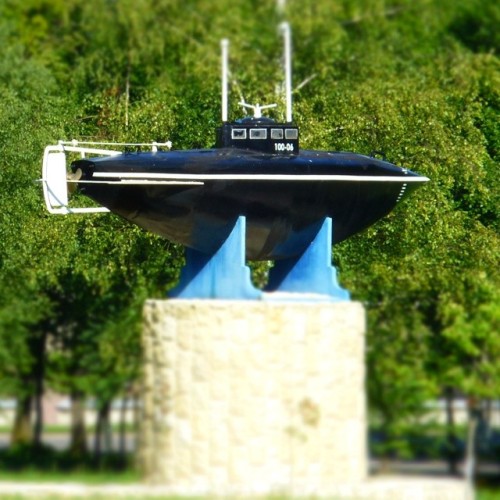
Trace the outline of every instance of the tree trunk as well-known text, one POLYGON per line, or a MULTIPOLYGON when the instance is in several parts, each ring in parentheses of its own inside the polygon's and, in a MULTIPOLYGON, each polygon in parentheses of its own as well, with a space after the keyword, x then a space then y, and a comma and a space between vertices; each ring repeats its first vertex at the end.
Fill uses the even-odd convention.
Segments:
POLYGON ((33 444, 40 447, 43 428, 43 408, 42 404, 43 392, 43 380, 41 379, 37 381, 36 392, 34 398, 35 407, 34 410, 34 423, 33 427, 34 431, 33 438, 33 444))
POLYGON ((102 456, 102 452, 111 452, 110 437, 110 433, 109 414, 111 405, 111 401, 98 401, 98 405, 96 419, 96 429, 94 445, 94 453, 96 461, 99 463, 102 456))
POLYGON ((120 416, 119 439, 119 452, 122 457, 124 457, 126 453, 126 442, 127 420, 127 408, 129 399, 128 390, 125 390, 122 396, 122 400, 120 410, 120 416))
POLYGON ((446 438, 447 444, 447 453, 448 469, 450 474, 454 475, 458 474, 458 438, 456 434, 454 407, 454 388, 448 387, 445 391, 446 413, 446 420, 447 434, 446 438))
POLYGON ((18 396, 16 406, 14 422, 11 434, 11 445, 26 444, 32 444, 33 440, 33 430, 31 422, 32 399, 31 395, 18 396))
POLYGON ((491 428, 491 424, 493 408, 492 407, 492 399, 488 399, 483 402, 483 413, 485 424, 489 431, 491 428))
POLYGON ((71 424, 70 447, 70 451, 73 455, 82 456, 86 454, 87 450, 85 416, 85 397, 81 392, 76 391, 71 394, 71 424))
POLYGON ((33 441, 36 446, 41 446, 41 439, 43 428, 43 409, 42 400, 44 393, 45 366, 46 344, 46 335, 44 332, 37 340, 34 351, 35 359, 34 373, 35 377, 35 397, 34 401, 35 405, 34 410, 34 436, 33 441))
POLYGON ((102 426, 103 428, 101 413, 100 411, 97 411, 95 428, 94 445, 94 454, 96 462, 99 463, 101 458, 102 448, 102 426))
POLYGON ((110 419, 111 404, 111 400, 109 400, 104 403, 102 410, 103 414, 103 425, 105 448, 106 452, 108 453, 112 452, 112 431, 110 419))
POLYGON ((468 403, 468 414, 467 437, 466 448, 465 471, 465 478, 468 483, 473 486, 476 473, 476 469, 477 465, 476 460, 476 433, 480 417, 480 409, 477 401, 473 398, 469 398, 468 403))

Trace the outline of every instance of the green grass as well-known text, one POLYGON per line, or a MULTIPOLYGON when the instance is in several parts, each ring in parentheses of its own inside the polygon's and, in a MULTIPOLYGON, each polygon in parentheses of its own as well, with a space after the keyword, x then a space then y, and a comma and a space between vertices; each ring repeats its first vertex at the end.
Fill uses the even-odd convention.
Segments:
MULTIPOLYGON (((69 434, 70 430, 70 426, 61 424, 55 425, 44 425, 43 430, 44 434, 69 434)), ((11 426, 4 425, 0 425, 0 434, 10 435, 11 431, 11 426)), ((135 432, 136 427, 133 423, 128 423, 124 426, 126 432, 135 432)), ((114 424, 111 426, 112 432, 120 432, 121 428, 121 424, 114 424)), ((85 426, 88 433, 95 433, 95 425, 90 425, 85 426)))
POLYGON ((476 500, 500 500, 500 489, 479 489, 476 494, 476 500))
POLYGON ((73 470, 64 472, 60 471, 44 471, 29 469, 19 471, 4 471, 0 470, 0 481, 7 481, 37 483, 81 483, 89 485, 96 485, 109 483, 118 484, 135 484, 141 481, 139 473, 131 469, 116 472, 106 471, 73 470))

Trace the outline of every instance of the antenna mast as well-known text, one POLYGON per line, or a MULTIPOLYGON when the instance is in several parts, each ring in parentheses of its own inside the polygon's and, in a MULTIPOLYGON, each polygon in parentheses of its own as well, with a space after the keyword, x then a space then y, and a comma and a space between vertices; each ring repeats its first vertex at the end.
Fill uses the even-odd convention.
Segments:
POLYGON ((291 84, 292 86, 291 77, 291 34, 290 27, 288 22, 284 22, 280 24, 280 29, 283 33, 284 51, 285 86, 286 110, 286 122, 292 122, 292 91, 291 84))
POLYGON ((222 122, 227 122, 228 118, 228 51, 229 43, 228 39, 221 40, 222 64, 222 122))

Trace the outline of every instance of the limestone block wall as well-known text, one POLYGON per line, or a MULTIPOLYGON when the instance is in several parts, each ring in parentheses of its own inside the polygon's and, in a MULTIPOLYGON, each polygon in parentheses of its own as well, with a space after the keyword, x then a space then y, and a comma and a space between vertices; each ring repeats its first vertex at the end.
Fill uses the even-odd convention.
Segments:
POLYGON ((361 304, 353 302, 328 303, 189 300, 150 300, 144 306, 144 378, 142 427, 139 443, 139 462, 149 482, 170 486, 178 493, 245 494, 280 492, 296 494, 325 493, 339 483, 364 481, 367 471, 364 347, 365 315, 361 304))

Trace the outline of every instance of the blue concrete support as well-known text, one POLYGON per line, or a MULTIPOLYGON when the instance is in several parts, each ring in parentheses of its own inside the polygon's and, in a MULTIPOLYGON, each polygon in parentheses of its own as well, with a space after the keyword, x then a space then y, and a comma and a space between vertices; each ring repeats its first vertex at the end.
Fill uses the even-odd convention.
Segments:
POLYGON ((335 267, 331 264, 332 240, 332 218, 325 218, 317 223, 316 235, 307 248, 299 257, 276 261, 270 272, 268 285, 266 290, 273 292, 282 292, 302 294, 313 294, 332 301, 341 301, 350 300, 349 292, 339 286, 335 267))
POLYGON ((209 255, 186 247, 186 264, 181 273, 179 284, 167 294, 171 298, 194 299, 260 299, 263 293, 254 287, 251 282, 250 270, 245 264, 245 240, 246 218, 240 215, 236 221, 231 233, 215 253, 209 255))

